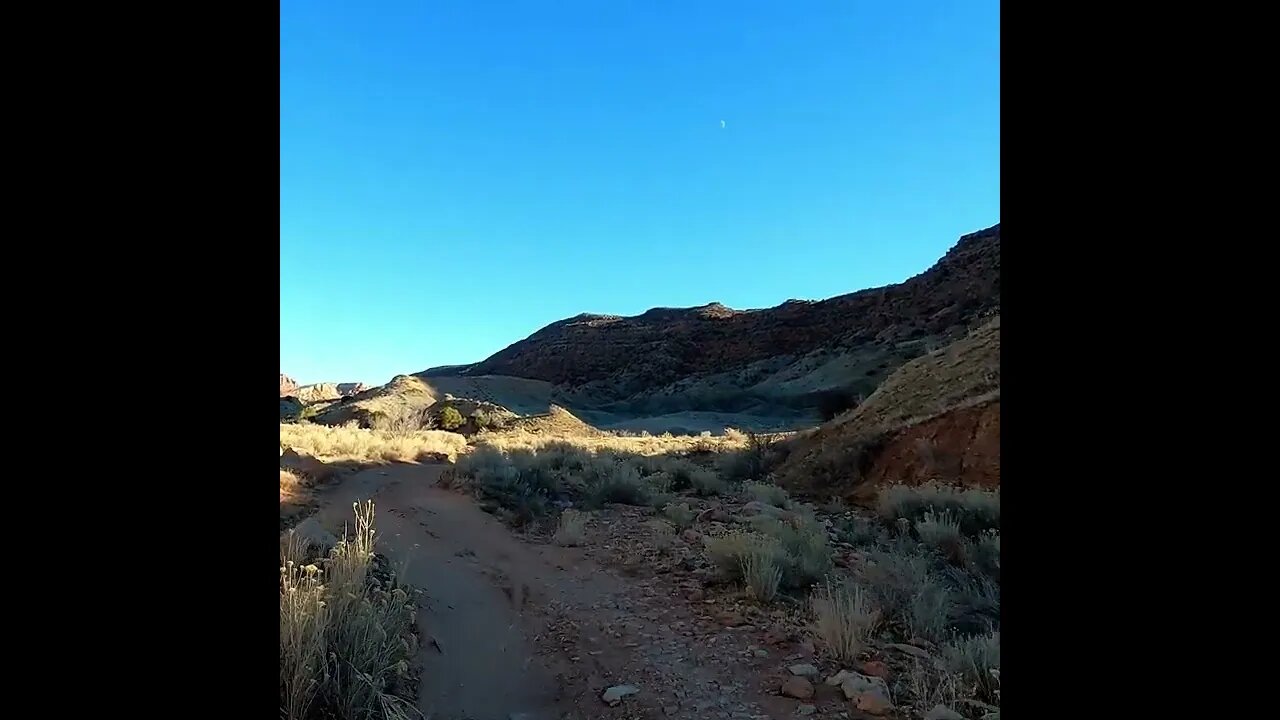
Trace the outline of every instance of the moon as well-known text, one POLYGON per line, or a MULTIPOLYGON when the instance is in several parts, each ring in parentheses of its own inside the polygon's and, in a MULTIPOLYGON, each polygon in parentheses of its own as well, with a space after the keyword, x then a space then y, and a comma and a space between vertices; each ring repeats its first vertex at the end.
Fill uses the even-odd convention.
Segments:
POLYGON ((720 125, 722 129, 725 128, 726 125, 724 120, 720 120, 720 125))

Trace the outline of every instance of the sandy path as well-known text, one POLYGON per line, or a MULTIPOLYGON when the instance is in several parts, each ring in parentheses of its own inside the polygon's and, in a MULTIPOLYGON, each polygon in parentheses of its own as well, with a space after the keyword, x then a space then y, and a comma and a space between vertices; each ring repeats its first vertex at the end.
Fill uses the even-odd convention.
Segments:
POLYGON ((543 663, 535 661, 528 635, 536 634, 537 618, 524 612, 533 593, 544 593, 549 572, 496 521, 463 496, 434 487, 443 465, 399 465, 367 470, 350 477, 330 494, 315 518, 325 527, 339 534, 355 500, 374 499, 380 549, 402 570, 405 583, 425 590, 427 596, 417 615, 423 641, 419 659, 423 667, 420 710, 434 720, 508 720, 513 714, 527 713, 530 720, 559 717, 554 711, 559 689, 554 675, 543 663))
POLYGON ((419 709, 432 720, 622 720, 766 718, 780 716, 758 692, 751 677, 763 662, 751 654, 748 634, 708 628, 709 636, 690 631, 708 625, 651 572, 629 575, 602 561, 614 541, 601 537, 596 547, 568 548, 524 542, 465 496, 435 486, 444 465, 395 465, 358 472, 326 492, 314 519, 339 535, 355 500, 374 499, 380 547, 395 564, 406 562, 403 579, 427 593, 417 615, 422 638, 419 660, 423 669, 419 709), (600 702, 602 689, 624 683, 637 685, 642 691, 613 709, 600 702))

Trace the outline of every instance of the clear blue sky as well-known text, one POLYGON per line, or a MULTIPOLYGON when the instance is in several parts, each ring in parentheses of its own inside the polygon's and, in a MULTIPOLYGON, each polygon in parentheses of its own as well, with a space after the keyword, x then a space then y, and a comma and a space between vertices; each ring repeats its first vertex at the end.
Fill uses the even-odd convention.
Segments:
POLYGON ((396 374, 480 360, 553 321, 583 312, 633 315, 655 306, 691 306, 717 301, 736 308, 770 307, 790 298, 817 299, 903 280, 931 266, 962 234, 999 222, 999 4, 988 0, 735 0, 306 1, 281 0, 280 132, 281 370, 301 382, 356 381, 381 384, 396 374))

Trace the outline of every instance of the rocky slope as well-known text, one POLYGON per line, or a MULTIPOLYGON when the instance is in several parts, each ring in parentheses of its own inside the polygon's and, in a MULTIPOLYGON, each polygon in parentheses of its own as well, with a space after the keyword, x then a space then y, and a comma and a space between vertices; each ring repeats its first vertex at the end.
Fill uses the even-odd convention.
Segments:
POLYGON ((1000 482, 1000 322, 998 316, 952 344, 899 367, 862 405, 811 431, 791 439, 789 456, 777 472, 777 481, 793 490, 857 499, 872 496, 875 487, 885 482, 913 484, 932 480, 996 488, 1000 482))
POLYGON ((622 416, 658 416, 672 413, 714 411, 796 416, 795 420, 813 420, 818 408, 838 396, 868 395, 892 370, 929 349, 947 344, 1000 310, 1000 225, 965 236, 929 270, 898 284, 817 301, 792 300, 770 309, 741 311, 716 303, 688 309, 657 308, 635 317, 584 314, 556 322, 477 364, 434 368, 418 374, 425 379, 439 377, 511 376, 554 383, 555 401, 572 409, 612 412, 622 416))
POLYGON ((345 397, 349 397, 370 389, 362 383, 317 383, 298 387, 290 394, 305 403, 312 403, 338 400, 345 397))
POLYGON ((297 381, 282 373, 280 375, 280 397, 291 396, 298 387, 297 381))

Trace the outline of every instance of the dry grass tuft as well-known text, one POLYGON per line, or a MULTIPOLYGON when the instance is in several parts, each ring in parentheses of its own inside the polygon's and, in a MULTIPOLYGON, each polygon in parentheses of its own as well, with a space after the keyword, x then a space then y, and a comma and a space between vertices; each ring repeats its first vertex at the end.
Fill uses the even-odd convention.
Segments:
POLYGON ((675 529, 671 524, 663 520, 655 519, 646 523, 653 532, 653 543, 655 547, 660 550, 667 550, 672 546, 675 536, 675 529))
POLYGON ((791 502, 787 492, 782 488, 774 484, 757 482, 750 482, 743 485, 743 490, 753 499, 776 507, 785 509, 789 507, 791 502))
POLYGON ((740 572, 747 589, 755 599, 762 603, 770 603, 777 597, 783 576, 783 571, 778 562, 778 554, 770 547, 760 545, 748 546, 746 551, 740 558, 740 572))
POLYGON ((291 500, 299 496, 304 486, 304 479, 292 470, 280 469, 280 481, 279 498, 281 503, 291 500))
POLYGON ((947 670, 960 675, 975 690, 978 697, 988 703, 1000 704, 1000 631, 995 631, 985 635, 954 639, 942 647, 943 659, 947 670))
POLYGON ((408 679, 416 638, 412 633, 415 607, 407 592, 392 581, 387 586, 372 576, 375 540, 373 503, 355 504, 355 533, 342 539, 324 560, 308 562, 309 549, 290 532, 282 548, 280 599, 280 715, 287 720, 299 720, 316 715, 373 718, 379 720, 405 720, 417 712, 412 701, 417 691, 408 679))
POLYGON ((853 661, 864 646, 867 638, 879 622, 881 614, 871 604, 865 593, 857 585, 849 584, 835 585, 829 581, 811 596, 811 605, 815 618, 814 631, 818 638, 823 641, 837 659, 844 662, 853 661))
POLYGON ((746 447, 746 435, 705 438, 689 436, 673 436, 668 434, 652 436, 599 435, 601 436, 539 434, 514 430, 501 432, 485 438, 484 444, 505 452, 524 450, 536 451, 547 445, 568 445, 591 454, 608 453, 641 456, 679 456, 694 452, 725 452, 746 447))
POLYGON ((898 485, 884 489, 879 495, 877 509, 881 516, 893 522, 901 517, 913 522, 925 519, 926 514, 945 515, 966 535, 975 536, 988 529, 1000 529, 1000 495, 998 491, 988 491, 972 488, 962 490, 935 483, 929 483, 914 487, 898 485))
POLYGON ((466 447, 466 438, 455 433, 433 430, 392 432, 363 429, 352 426, 333 427, 310 424, 282 424, 280 426, 280 441, 282 445, 327 460, 345 460, 364 462, 416 461, 434 453, 446 455, 452 460, 466 447))
POLYGON ((561 513, 553 539, 556 544, 564 546, 579 546, 585 542, 585 531, 587 514, 573 509, 566 509, 561 513))
POLYGON ((663 513, 667 520, 671 522, 677 529, 682 530, 692 527, 698 514, 686 503, 674 504, 665 505, 663 513))

